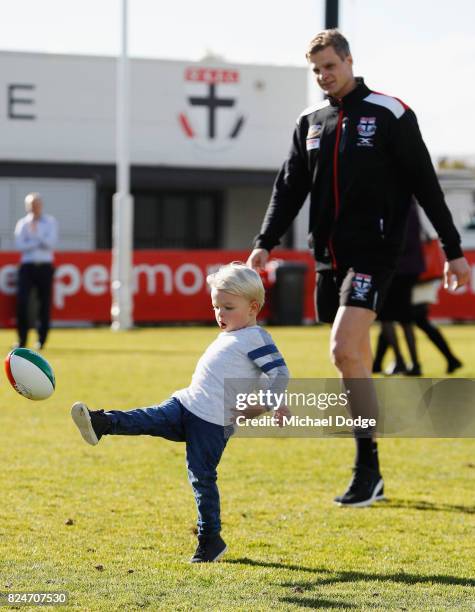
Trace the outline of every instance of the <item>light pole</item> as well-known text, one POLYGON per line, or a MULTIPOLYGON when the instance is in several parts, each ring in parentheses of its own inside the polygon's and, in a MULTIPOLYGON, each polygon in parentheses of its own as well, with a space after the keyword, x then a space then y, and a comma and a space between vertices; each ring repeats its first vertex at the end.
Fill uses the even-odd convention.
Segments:
POLYGON ((325 29, 338 28, 339 14, 339 0, 326 0, 325 5, 325 29))
POLYGON ((130 193, 130 163, 129 159, 130 137, 129 96, 129 66, 127 42, 128 27, 127 0, 122 0, 121 21, 122 30, 121 35, 121 52, 117 62, 117 105, 116 138, 117 190, 113 197, 112 250, 112 301, 111 314, 113 330, 130 329, 133 325, 132 268, 133 238, 133 199, 130 193))

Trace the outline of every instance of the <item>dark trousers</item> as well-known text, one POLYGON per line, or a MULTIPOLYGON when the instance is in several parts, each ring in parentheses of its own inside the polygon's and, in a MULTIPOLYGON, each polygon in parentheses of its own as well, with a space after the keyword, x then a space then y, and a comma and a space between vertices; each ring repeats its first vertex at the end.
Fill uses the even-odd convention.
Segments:
POLYGON ((50 325, 50 319, 52 288, 54 269, 53 265, 49 263, 36 264, 30 263, 25 263, 20 265, 18 276, 17 303, 17 325, 19 345, 26 345, 29 326, 29 301, 32 289, 35 288, 37 292, 39 305, 38 340, 43 345, 46 341, 50 325))
POLYGON ((112 424, 111 435, 144 435, 157 436, 173 441, 186 443, 186 458, 189 481, 192 487, 198 511, 198 534, 209 536, 218 534, 221 530, 219 493, 217 486, 217 467, 228 440, 233 430, 232 426, 225 427, 208 422, 198 417, 189 411, 175 398, 170 398, 157 406, 127 411, 109 411, 105 413, 111 418, 112 424))
POLYGON ((454 361, 458 361, 454 354, 452 352, 447 342, 437 327, 431 323, 428 317, 429 311, 429 306, 426 304, 418 304, 413 306, 412 311, 414 324, 422 330, 428 337, 431 341, 447 360, 449 364, 454 361))

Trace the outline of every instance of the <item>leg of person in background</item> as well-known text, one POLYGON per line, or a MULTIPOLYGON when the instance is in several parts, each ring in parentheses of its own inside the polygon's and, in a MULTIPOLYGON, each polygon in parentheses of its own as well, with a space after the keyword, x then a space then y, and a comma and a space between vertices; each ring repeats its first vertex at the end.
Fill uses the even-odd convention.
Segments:
POLYGON ((54 270, 52 264, 43 264, 37 268, 37 274, 38 276, 36 285, 38 290, 39 306, 38 340, 35 348, 42 349, 46 341, 50 326, 51 301, 52 293, 52 285, 54 270))
POLYGON ((420 328, 447 360, 447 373, 450 374, 463 365, 461 361, 454 355, 445 339, 436 326, 432 324, 428 317, 428 313, 429 309, 428 304, 418 304, 413 306, 413 320, 416 326, 420 328))
POLYGON ((413 327, 411 323, 400 323, 403 330, 405 337, 411 360, 412 366, 406 370, 406 375, 411 376, 420 376, 422 373, 420 364, 418 356, 416 340, 413 327))
POLYGON ((381 373, 383 360, 389 345, 384 334, 382 330, 382 325, 381 325, 377 341, 375 355, 372 367, 372 373, 381 373))
POLYGON ((16 306, 17 316, 18 346, 26 346, 29 326, 28 313, 28 307, 29 299, 33 283, 31 274, 32 270, 32 264, 22 264, 19 269, 18 275, 17 302, 16 306))
POLYGON ((395 363, 387 370, 384 372, 388 375, 404 374, 407 370, 402 353, 401 353, 398 340, 394 323, 391 321, 382 321, 382 332, 384 335, 389 346, 394 350, 395 356, 395 363))

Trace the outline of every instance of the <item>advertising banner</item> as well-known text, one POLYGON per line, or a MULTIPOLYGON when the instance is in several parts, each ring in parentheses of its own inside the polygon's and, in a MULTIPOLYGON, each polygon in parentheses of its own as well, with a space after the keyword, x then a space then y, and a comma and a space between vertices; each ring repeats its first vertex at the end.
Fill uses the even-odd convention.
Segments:
MULTIPOLYGON (((250 252, 233 250, 142 250, 134 252, 133 286, 134 302, 134 319, 136 323, 197 322, 210 322, 214 320, 206 277, 221 265, 233 261, 245 261, 250 252)), ((78 322, 109 323, 111 302, 110 283, 111 251, 93 251, 89 252, 58 252, 56 256, 52 319, 59 324, 78 322)), ((271 318, 273 305, 272 298, 277 269, 284 261, 301 262, 307 266, 304 282, 303 315, 305 322, 310 323, 314 320, 314 260, 310 253, 302 251, 278 250, 272 252, 272 260, 262 277, 268 293, 266 308, 261 312, 264 319, 271 318)), ((431 314, 434 318, 466 321, 475 319, 475 251, 468 251, 466 255, 472 267, 472 274, 469 286, 455 292, 439 289, 439 303, 431 306, 431 314)), ((16 279, 18 260, 18 253, 0 253, 0 325, 11 328, 15 323, 16 279)))
MULTIPOLYGON (((134 302, 134 319, 136 323, 167 322, 212 322, 214 318, 205 277, 221 265, 233 261, 246 261, 249 251, 201 250, 192 251, 170 250, 142 250, 134 252, 133 286, 134 302)), ((58 252, 56 256, 52 318, 56 323, 80 321, 103 323, 110 322, 111 295, 110 291, 111 271, 111 251, 96 251, 92 252, 58 252)), ((15 324, 16 279, 18 260, 18 253, 0 253, 0 324, 6 328, 15 324)), ((273 263, 263 276, 264 283, 270 291, 274 280, 276 266, 282 259, 307 264, 304 293, 304 319, 313 320, 314 261, 309 253, 292 251, 276 250, 273 254, 273 263)), ((269 314, 269 302, 261 315, 266 319, 269 314)))

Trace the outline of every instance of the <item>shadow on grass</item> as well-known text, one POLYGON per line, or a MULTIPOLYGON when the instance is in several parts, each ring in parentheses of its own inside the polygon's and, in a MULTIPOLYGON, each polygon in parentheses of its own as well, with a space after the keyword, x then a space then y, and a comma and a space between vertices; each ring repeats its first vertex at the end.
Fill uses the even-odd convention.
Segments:
POLYGON ((425 511, 452 512, 457 512, 469 514, 475 514, 475 506, 469 506, 440 503, 434 503, 421 500, 408 500, 391 498, 386 501, 381 502, 374 508, 385 509, 401 508, 408 509, 413 509, 425 511))
POLYGON ((245 557, 243 558, 223 560, 221 563, 238 564, 287 570, 320 574, 320 576, 315 583, 307 582, 299 584, 294 582, 290 583, 283 583, 282 586, 291 587, 301 587, 305 589, 338 583, 355 582, 370 582, 374 581, 389 582, 412 585, 413 584, 433 583, 454 586, 475 587, 475 579, 444 575, 427 575, 409 574, 404 572, 400 572, 391 574, 380 574, 371 572, 349 571, 333 571, 323 568, 315 568, 297 565, 256 560, 245 557))
POLYGON ((349 609, 356 608, 356 605, 351 604, 339 601, 331 601, 326 599, 306 597, 282 597, 279 601, 305 608, 316 609, 349 609))

